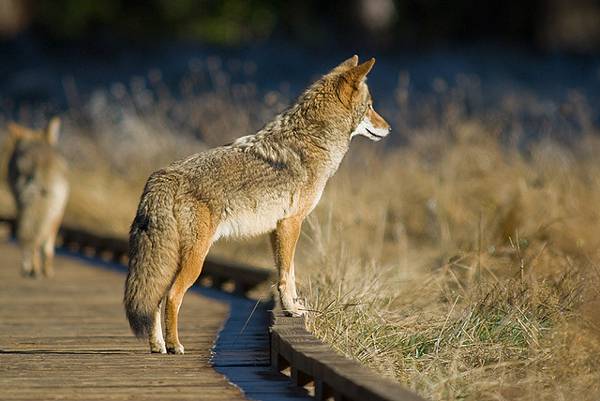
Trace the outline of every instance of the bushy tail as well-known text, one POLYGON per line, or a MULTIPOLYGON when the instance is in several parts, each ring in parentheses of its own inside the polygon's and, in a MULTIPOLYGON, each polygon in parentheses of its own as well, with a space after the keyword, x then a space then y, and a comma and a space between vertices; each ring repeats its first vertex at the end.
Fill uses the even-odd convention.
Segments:
POLYGON ((147 337, 151 329, 154 314, 172 282, 177 271, 179 260, 179 249, 177 224, 173 214, 173 206, 177 184, 174 179, 161 172, 157 172, 150 177, 141 199, 136 216, 131 226, 129 244, 129 270, 125 285, 124 304, 127 317, 133 333, 138 337, 147 337))

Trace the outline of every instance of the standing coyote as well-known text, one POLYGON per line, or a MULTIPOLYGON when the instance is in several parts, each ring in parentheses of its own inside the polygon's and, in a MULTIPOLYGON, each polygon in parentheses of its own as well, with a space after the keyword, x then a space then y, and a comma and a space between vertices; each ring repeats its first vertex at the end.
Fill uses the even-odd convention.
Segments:
POLYGON ((59 154, 55 146, 59 136, 60 122, 59 117, 53 117, 44 131, 34 131, 14 123, 9 123, 8 128, 9 134, 5 150, 8 161, 8 180, 16 205, 17 239, 22 251, 22 273, 27 276, 39 276, 42 270, 45 276, 52 276, 55 239, 61 222, 68 196, 67 166, 65 161, 59 154))
POLYGON ((365 79, 375 62, 373 58, 358 66, 357 55, 339 65, 308 88, 293 105, 255 134, 242 137, 231 144, 190 156, 152 174, 146 183, 130 233, 129 271, 125 286, 124 303, 130 326, 138 337, 149 337, 151 352, 183 354, 184 348, 179 341, 177 327, 178 313, 184 294, 200 275, 204 259, 212 243, 221 237, 244 237, 270 232, 279 278, 278 288, 283 308, 288 315, 298 316, 304 313, 296 291, 293 257, 302 222, 317 204, 328 179, 334 174, 348 149, 352 136, 363 135, 376 142, 388 135, 391 126, 373 109, 372 101, 365 79), (161 304, 165 297, 166 345, 161 328, 161 304))

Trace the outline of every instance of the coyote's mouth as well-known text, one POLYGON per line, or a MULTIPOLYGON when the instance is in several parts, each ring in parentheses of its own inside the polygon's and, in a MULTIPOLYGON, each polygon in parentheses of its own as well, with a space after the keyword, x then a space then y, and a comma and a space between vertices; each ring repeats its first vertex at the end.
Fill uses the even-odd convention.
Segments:
POLYGON ((369 133, 371 135, 380 139, 384 138, 386 136, 380 135, 379 135, 375 133, 367 128, 366 129, 369 133))

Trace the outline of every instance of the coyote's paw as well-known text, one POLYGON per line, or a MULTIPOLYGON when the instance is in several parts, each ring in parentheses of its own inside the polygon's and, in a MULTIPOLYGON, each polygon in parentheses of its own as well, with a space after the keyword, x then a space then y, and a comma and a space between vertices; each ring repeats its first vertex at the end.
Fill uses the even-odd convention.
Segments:
POLYGON ((166 354, 167 352, 167 350, 164 342, 158 342, 158 341, 154 343, 150 343, 150 347, 151 353, 155 353, 166 354))
POLYGON ((47 278, 53 278, 55 274, 54 271, 54 269, 44 269, 43 271, 43 275, 47 278))
POLYGON ((184 348, 182 344, 178 343, 179 344, 168 344, 166 347, 166 349, 167 353, 172 354, 184 354, 184 348))
POLYGON ((283 311, 286 316, 295 317, 302 317, 305 313, 305 311, 301 309, 297 308, 293 307, 295 308, 285 309, 283 311))
POLYGON ((286 316, 296 317, 300 317, 304 315, 306 311, 305 308, 304 303, 301 299, 295 298, 291 302, 284 299, 282 299, 282 307, 283 311, 286 316))

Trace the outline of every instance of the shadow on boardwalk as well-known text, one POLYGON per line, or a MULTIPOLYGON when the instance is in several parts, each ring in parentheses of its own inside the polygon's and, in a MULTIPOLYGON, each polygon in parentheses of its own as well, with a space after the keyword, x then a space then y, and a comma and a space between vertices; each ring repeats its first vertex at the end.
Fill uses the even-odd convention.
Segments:
POLYGON ((270 321, 270 316, 269 312, 272 307, 272 301, 262 301, 258 302, 247 298, 210 288, 194 287, 195 291, 206 297, 229 304, 230 314, 219 334, 213 348, 212 364, 218 372, 224 375, 232 383, 241 389, 248 398, 255 400, 273 401, 298 400, 311 400, 306 390, 292 386, 288 377, 271 369, 270 364, 270 344, 268 328, 270 321))

